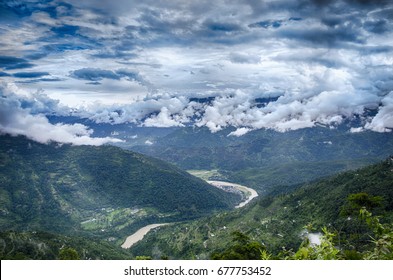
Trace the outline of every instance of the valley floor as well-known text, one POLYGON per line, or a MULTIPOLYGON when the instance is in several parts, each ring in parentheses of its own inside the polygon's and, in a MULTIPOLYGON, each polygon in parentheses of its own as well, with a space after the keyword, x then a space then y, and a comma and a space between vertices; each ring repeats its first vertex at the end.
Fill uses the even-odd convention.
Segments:
MULTIPOLYGON (((234 208, 241 208, 245 206, 249 203, 255 198, 258 197, 258 193, 253 189, 239 184, 221 181, 211 180, 206 181, 213 186, 224 190, 230 192, 240 192, 246 199, 236 206, 234 208)), ((151 230, 157 228, 161 226, 168 225, 168 222, 163 224, 151 224, 141 228, 131 235, 126 238, 125 242, 121 246, 122 248, 127 249, 133 246, 134 244, 143 239, 146 234, 151 230)))

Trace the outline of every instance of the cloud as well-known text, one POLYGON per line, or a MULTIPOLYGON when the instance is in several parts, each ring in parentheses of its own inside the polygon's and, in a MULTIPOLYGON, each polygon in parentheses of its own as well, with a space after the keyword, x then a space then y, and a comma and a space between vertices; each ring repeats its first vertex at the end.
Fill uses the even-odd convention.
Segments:
POLYGON ((162 107, 160 112, 155 116, 153 116, 148 118, 143 122, 144 126, 151 127, 167 127, 184 126, 183 124, 178 121, 175 120, 166 107, 162 107))
POLYGON ((350 132, 353 133, 359 133, 364 131, 366 130, 362 127, 355 127, 357 128, 353 127, 351 129, 350 127, 350 132))
POLYGON ((118 80, 119 76, 112 71, 94 68, 83 68, 70 72, 70 76, 74 78, 79 79, 91 81, 99 81, 105 78, 107 79, 111 79, 118 80))
POLYGON ((235 23, 225 22, 220 22, 211 20, 207 20, 204 24, 204 27, 212 31, 217 32, 223 32, 228 33, 237 32, 242 30, 242 27, 239 25, 235 23))
POLYGON ((238 53, 230 53, 229 58, 232 63, 249 64, 256 64, 260 62, 261 58, 257 55, 250 54, 244 53, 240 53, 236 52, 238 53))
POLYGON ((310 77, 304 77, 298 82, 304 86, 300 91, 289 91, 273 98, 269 95, 259 94, 252 94, 239 90, 223 95, 213 97, 173 96, 153 96, 130 104, 115 106, 111 109, 105 107, 99 108, 95 107, 88 110, 88 117, 97 122, 122 123, 131 122, 146 126, 163 127, 192 125, 205 126, 213 133, 228 127, 235 127, 236 131, 232 132, 227 136, 241 136, 254 129, 273 129, 282 132, 311 127, 321 124, 329 126, 335 126, 345 121, 359 116, 363 118, 364 127, 350 130, 360 132, 365 129, 381 132, 388 132, 392 126, 393 110, 393 100, 391 94, 384 96, 377 95, 367 90, 361 91, 355 88, 352 83, 357 83, 348 72, 337 69, 327 69, 310 77), (367 113, 368 109, 378 109, 376 116, 370 119, 367 113))
POLYGON ((96 85, 101 85, 100 81, 105 79, 114 80, 119 80, 123 78, 127 80, 127 81, 136 82, 143 86, 149 87, 152 85, 143 79, 137 72, 126 69, 120 69, 112 71, 113 70, 107 70, 95 68, 83 68, 70 72, 70 77, 81 80, 92 81, 87 84, 96 85))
POLYGON ((377 114, 373 119, 364 126, 365 129, 368 129, 379 132, 391 132, 393 128, 393 92, 391 92, 381 100, 382 105, 381 105, 377 114))
MULTIPOLYGON (((56 142, 77 145, 100 145, 112 142, 120 142, 121 140, 109 137, 101 138, 93 138, 90 136, 94 131, 83 125, 78 123, 73 125, 65 124, 51 124, 44 114, 33 114, 32 112, 38 109, 31 110, 26 102, 12 90, 17 89, 14 85, 7 85, 3 83, 0 89, 0 133, 4 133, 14 135, 23 135, 35 141, 42 143, 56 142)), ((46 104, 55 103, 57 102, 46 102, 46 104)), ((37 106, 38 101, 33 104, 37 106)))
POLYGON ((239 128, 232 132, 227 135, 230 136, 234 136, 239 137, 244 135, 251 131, 251 129, 243 127, 242 127, 240 128, 239 128))
MULTIPOLYGON (((15 82, 32 92, 44 87, 46 94, 69 104, 85 105, 85 114, 95 121, 115 123, 134 122, 140 125, 162 126, 194 124, 207 127, 213 132, 231 126, 236 128, 232 135, 239 136, 251 129, 267 128, 282 131, 314 126, 318 122, 333 125, 359 114, 370 108, 377 111, 376 115, 364 120, 365 125, 358 129, 372 129, 378 131, 390 130, 390 94, 393 88, 392 56, 393 52, 393 6, 391 1, 342 0, 262 1, 243 0, 191 1, 174 0, 170 1, 118 1, 68 0, 63 2, 43 1, 9 1, 1 5, 2 18, 0 52, 0 76, 6 81, 15 82), (208 102, 196 102, 197 99, 215 97, 208 102)), ((30 110, 35 106, 29 102, 30 110)), ((38 104, 47 104, 41 100, 38 104)))
POLYGON ((280 20, 271 21, 273 20, 267 20, 265 21, 257 22, 249 25, 250 28, 254 28, 259 27, 267 29, 268 28, 280 28, 284 21, 280 20))
POLYGON ((42 91, 31 92, 21 89, 17 86, 15 84, 2 82, 0 85, 0 92, 3 98, 8 100, 12 100, 17 103, 20 108, 24 110, 28 110, 32 114, 41 114, 50 115, 54 114, 63 116, 68 115, 71 109, 65 106, 61 105, 59 101, 50 98, 42 91))
POLYGON ((389 25, 387 20, 383 19, 380 19, 376 20, 370 20, 365 22, 363 26, 365 30, 369 31, 370 32, 378 34, 382 34, 388 32, 389 30, 389 25))
POLYGON ((355 43, 362 44, 366 42, 366 38, 363 37, 361 31, 357 28, 353 26, 344 26, 337 29, 330 28, 328 29, 323 29, 318 27, 306 29, 287 29, 279 31, 278 36, 293 40, 300 43, 305 44, 311 44, 317 46, 324 46, 330 48, 337 48, 346 47, 346 43, 355 43))
POLYGON ((142 80, 142 79, 138 73, 136 72, 125 69, 120 69, 116 71, 116 74, 120 77, 126 77, 130 80, 138 81, 142 80))
POLYGON ((162 127, 167 127, 169 123, 179 126, 183 123, 187 122, 189 114, 193 114, 195 110, 188 111, 186 106, 192 106, 192 104, 188 104, 188 98, 184 96, 176 97, 166 96, 152 97, 129 104, 107 106, 96 104, 83 109, 81 113, 98 123, 125 123, 129 122, 143 124, 146 120, 148 125, 162 127), (172 117, 172 121, 168 119, 172 117))

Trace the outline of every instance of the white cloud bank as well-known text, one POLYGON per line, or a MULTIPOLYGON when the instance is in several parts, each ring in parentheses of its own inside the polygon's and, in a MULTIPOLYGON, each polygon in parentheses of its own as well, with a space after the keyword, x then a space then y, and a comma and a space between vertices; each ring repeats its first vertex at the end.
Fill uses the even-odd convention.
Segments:
MULTIPOLYGON (((334 126, 352 118, 360 116, 361 122, 358 127, 350 129, 351 133, 366 130, 370 130, 378 132, 390 132, 393 127, 393 93, 390 82, 392 75, 389 66, 392 62, 386 61, 379 67, 365 69, 353 62, 352 67, 333 68, 318 64, 290 64, 285 62, 287 72, 281 76, 274 68, 266 74, 272 82, 257 86, 253 85, 248 88, 237 89, 229 88, 212 90, 200 93, 182 93, 164 94, 160 93, 152 94, 142 100, 123 105, 115 105, 111 107, 97 106, 85 108, 85 116, 97 122, 118 123, 137 123, 144 126, 163 127, 187 125, 191 123, 199 127, 206 126, 214 133, 230 126, 237 128, 230 136, 241 136, 252 130, 259 129, 273 129, 282 132, 311 127, 320 124, 334 126), (370 116, 369 109, 375 110, 376 114, 370 116), (278 86, 272 87, 275 81, 278 86), (364 71, 368 73, 366 78, 364 71)), ((280 61, 280 70, 284 67, 280 61)))
POLYGON ((391 132, 393 128, 393 92, 390 92, 387 96, 382 99, 381 103, 382 103, 376 116, 369 122, 365 125, 365 128, 368 129, 375 131, 382 132, 391 132))
POLYGON ((22 135, 28 138, 41 143, 57 142, 62 143, 68 143, 74 145, 92 145, 96 146, 112 142, 120 142, 121 140, 109 137, 103 138, 94 138, 90 136, 94 131, 81 124, 51 124, 43 113, 48 113, 52 109, 63 110, 66 108, 61 108, 56 102, 47 98, 43 95, 26 93, 20 90, 13 84, 8 85, 3 83, 0 86, 0 134, 22 135), (42 101, 52 101, 48 103, 39 101, 40 96, 42 101), (26 104, 35 105, 31 106, 24 108, 26 104), (37 113, 37 111, 42 111, 42 113, 37 113))
POLYGON ((363 127, 351 128, 350 132, 359 132, 365 130, 370 130, 378 132, 390 132, 393 127, 393 92, 385 96, 379 96, 366 91, 358 92, 347 86, 339 90, 323 91, 319 93, 311 94, 306 91, 294 92, 288 92, 278 97, 270 99, 238 90, 234 93, 216 97, 210 102, 197 102, 186 96, 163 97, 144 100, 127 105, 120 105, 109 110, 96 112, 91 108, 87 114, 89 118, 99 122, 121 123, 128 122, 137 123, 142 126, 159 127, 184 126, 191 123, 199 127, 206 126, 213 133, 228 127, 238 128, 228 136, 241 136, 253 130, 260 129, 271 129, 282 132, 311 127, 321 124, 329 126, 334 126, 358 116, 362 118, 363 127), (367 109, 378 109, 376 116, 367 115, 367 109), (257 100, 262 98, 269 100, 263 104, 257 100))

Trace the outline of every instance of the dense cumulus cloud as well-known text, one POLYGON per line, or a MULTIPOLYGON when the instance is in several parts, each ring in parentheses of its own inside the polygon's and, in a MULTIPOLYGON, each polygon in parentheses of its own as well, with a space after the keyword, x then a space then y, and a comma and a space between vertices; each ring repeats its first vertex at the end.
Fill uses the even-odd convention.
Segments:
POLYGON ((14 85, 10 84, 6 85, 0 83, 0 134, 22 135, 41 143, 57 142, 60 143, 67 143, 75 145, 100 145, 111 142, 120 142, 120 140, 108 137, 104 138, 93 138, 89 136, 94 132, 84 125, 78 123, 73 125, 65 124, 51 124, 45 115, 54 112, 59 113, 61 112, 66 113, 67 108, 62 107, 56 101, 49 98, 42 94, 30 94, 25 92, 14 85))
POLYGON ((213 132, 231 125, 239 129, 230 135, 240 136, 254 129, 267 128, 282 131, 311 127, 319 123, 334 125, 356 116, 363 116, 362 122, 350 130, 357 133, 366 129, 383 132, 392 130, 393 54, 393 4, 387 0, 374 1, 358 0, 276 0, 254 1, 250 0, 184 1, 138 1, 122 0, 116 1, 38 0, 20 1, 16 0, 0 2, 0 32, 2 39, 0 46, 0 78, 32 93, 42 88, 49 99, 58 99, 63 104, 79 107, 79 113, 99 122, 134 122, 141 125, 162 127, 192 124, 206 126, 213 132), (197 102, 204 98, 210 102, 197 102))

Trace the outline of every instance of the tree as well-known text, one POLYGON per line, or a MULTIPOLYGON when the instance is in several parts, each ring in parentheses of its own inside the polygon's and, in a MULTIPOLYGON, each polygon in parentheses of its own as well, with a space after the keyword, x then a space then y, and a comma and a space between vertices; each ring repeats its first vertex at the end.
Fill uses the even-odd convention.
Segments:
POLYGON ((364 256, 365 259, 384 260, 393 260, 393 225, 385 225, 381 224, 378 217, 372 215, 365 207, 360 210, 360 218, 364 220, 373 231, 375 236, 372 238, 372 242, 374 245, 373 251, 367 251, 364 256))
POLYGON ((232 232, 233 237, 232 240, 232 245, 222 252, 216 252, 212 253, 211 258, 218 260, 259 260, 263 258, 267 259, 271 257, 266 251, 265 246, 260 243, 256 241, 251 241, 250 237, 239 231, 232 232))
POLYGON ((61 260, 80 260, 80 257, 78 253, 75 249, 67 247, 68 248, 62 248, 59 252, 59 257, 57 257, 61 260))
POLYGON ((365 208, 369 211, 382 207, 383 198, 379 196, 373 196, 363 192, 360 193, 350 194, 347 199, 347 203, 346 204, 342 209, 340 214, 343 216, 350 216, 359 213, 359 209, 365 208))
POLYGON ((311 244, 308 238, 303 242, 297 252, 293 254, 290 258, 297 260, 333 260, 342 258, 339 256, 340 250, 335 247, 333 241, 335 234, 331 232, 325 227, 323 229, 322 227, 323 235, 321 238, 321 242, 319 245, 315 245, 311 244))

